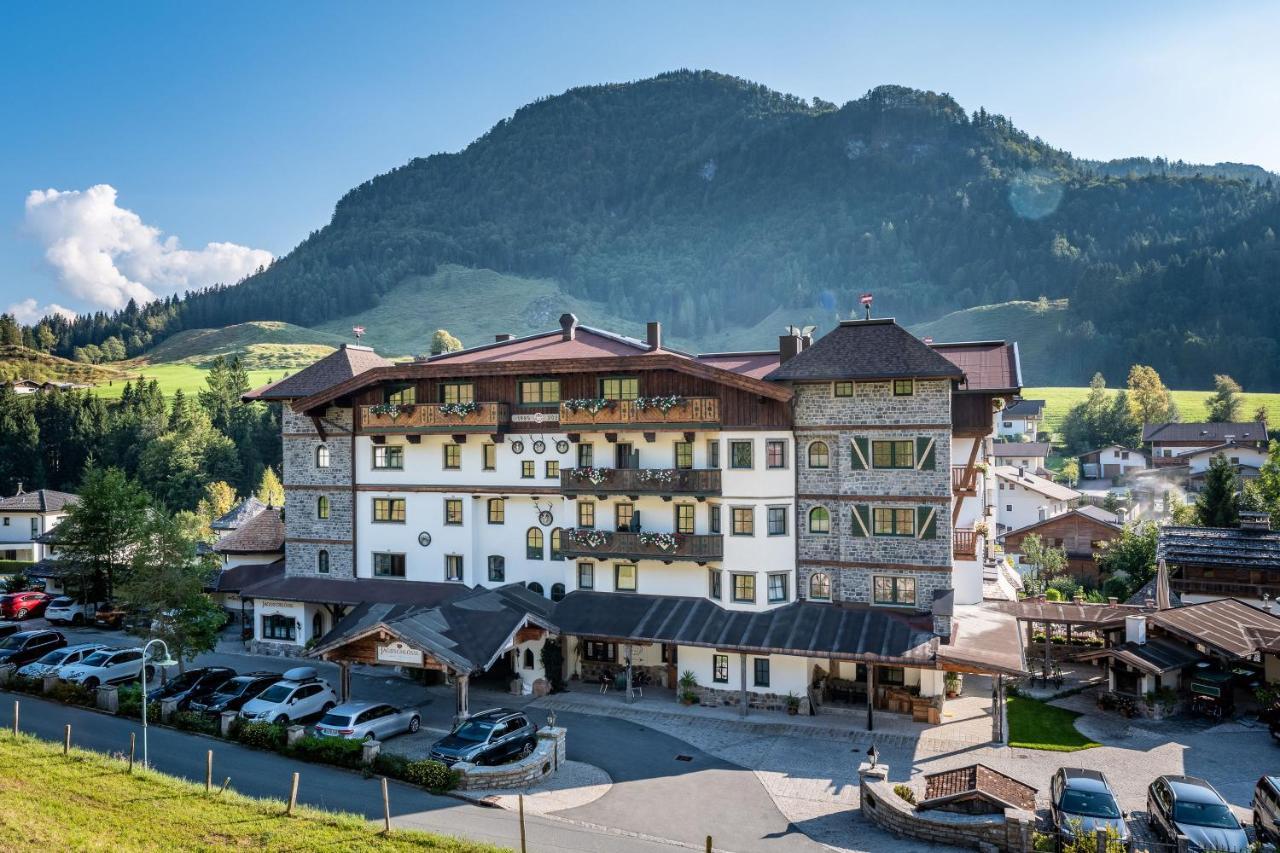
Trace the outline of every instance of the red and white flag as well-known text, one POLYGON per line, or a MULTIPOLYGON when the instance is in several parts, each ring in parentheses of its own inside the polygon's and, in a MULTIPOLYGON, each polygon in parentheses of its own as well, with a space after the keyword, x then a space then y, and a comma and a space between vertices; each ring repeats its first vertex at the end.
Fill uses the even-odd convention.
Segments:
POLYGON ((354 334, 358 339, 364 335, 365 331, 365 327, 357 325, 358 326, 353 326, 352 330, 354 334))
POLYGON ((860 303, 865 306, 872 304, 873 299, 873 295, 870 293, 864 293, 860 298, 860 303))

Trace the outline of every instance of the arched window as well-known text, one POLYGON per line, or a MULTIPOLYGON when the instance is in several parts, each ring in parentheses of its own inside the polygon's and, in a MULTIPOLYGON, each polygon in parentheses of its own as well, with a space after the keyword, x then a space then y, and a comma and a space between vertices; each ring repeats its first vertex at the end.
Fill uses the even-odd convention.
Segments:
POLYGON ((565 597, 566 591, 565 583, 554 583, 551 588, 551 600, 557 602, 561 600, 565 597))
POLYGON ((523 668, 527 670, 531 670, 535 668, 533 651, 530 649, 526 648, 523 653, 523 668))
POLYGON ((330 453, 329 448, 325 445, 319 445, 316 449, 316 467, 321 468, 326 468, 330 466, 330 453))
POLYGON ((312 639, 318 639, 323 633, 323 618, 322 613, 318 612, 313 615, 312 632, 312 639))
POLYGON ((809 585, 809 598, 815 600, 830 600, 831 596, 831 591, 830 576, 824 573, 815 573, 810 576, 809 585))
POLYGON ((530 591, 539 595, 544 595, 544 589, 540 583, 536 582, 529 582, 527 587, 530 591))
POLYGON ((488 556, 488 577, 490 582, 505 582, 505 557, 497 555, 488 556))
POLYGON ((829 449, 827 444, 822 441, 813 441, 808 448, 808 467, 813 468, 820 468, 824 469, 829 467, 829 449))
POLYGON ((317 552, 317 572, 321 574, 327 574, 330 570, 330 556, 328 550, 322 549, 317 552))
POLYGON ((321 496, 317 498, 316 511, 318 519, 328 519, 330 516, 330 502, 328 496, 321 496))
POLYGON ((552 528, 550 540, 550 559, 555 560, 563 560, 562 547, 562 530, 559 528, 552 528))
POLYGON ((811 509, 809 515, 809 522, 808 527, 810 533, 821 534, 826 534, 830 532, 830 512, 824 507, 819 506, 811 509))
POLYGON ((534 560, 540 560, 544 559, 544 539, 542 531, 536 527, 532 527, 528 529, 526 541, 526 553, 527 559, 534 560))

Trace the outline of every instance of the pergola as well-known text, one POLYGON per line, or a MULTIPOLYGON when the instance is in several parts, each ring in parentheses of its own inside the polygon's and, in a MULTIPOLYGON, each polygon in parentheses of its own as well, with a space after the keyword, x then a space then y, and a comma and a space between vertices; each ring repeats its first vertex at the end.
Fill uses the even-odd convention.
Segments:
POLYGON ((1046 673, 1052 668, 1052 647, 1051 636, 1053 626, 1065 626, 1069 646, 1073 629, 1101 631, 1123 627, 1127 616, 1144 614, 1145 610, 1141 606, 1119 604, 1114 598, 1105 604, 1084 602, 1078 599, 1072 602, 1054 602, 1042 597, 1018 601, 1014 605, 1017 621, 1027 624, 1027 648, 1031 650, 1036 622, 1042 624, 1045 630, 1044 653, 1044 665, 1046 673))

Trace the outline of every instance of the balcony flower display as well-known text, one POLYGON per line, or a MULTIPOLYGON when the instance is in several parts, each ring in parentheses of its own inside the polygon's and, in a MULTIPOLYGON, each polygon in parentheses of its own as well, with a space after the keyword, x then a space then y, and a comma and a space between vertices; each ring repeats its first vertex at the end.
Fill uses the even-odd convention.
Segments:
POLYGON ((684 397, 677 395, 642 397, 636 398, 633 403, 636 410, 641 411, 648 409, 657 409, 666 414, 676 407, 686 402, 684 397))
POLYGON ((414 404, 404 404, 384 403, 371 406, 369 410, 372 415, 379 416, 386 416, 395 419, 401 414, 412 414, 415 408, 414 404))
POLYGON ((638 481, 643 484, 666 485, 672 484, 674 480, 675 471, 670 469, 642 469, 637 476, 638 481))
POLYGON ((574 398, 563 401, 562 404, 566 410, 572 413, 576 413, 580 411, 586 411, 593 415, 597 414, 606 409, 612 407, 614 401, 603 398, 574 398))
POLYGON ((678 546, 678 540, 676 535, 671 533, 641 532, 639 535, 639 540, 643 545, 655 547, 664 552, 675 550, 678 546))
POLYGON ((570 542, 593 549, 599 548, 608 544, 611 538, 608 532, 601 530, 582 528, 570 528, 565 530, 565 534, 570 542))
POLYGON ((588 481, 594 485, 599 486, 610 477, 610 470, 605 468, 588 467, 574 469, 574 478, 581 481, 588 481))
POLYGON ((480 410, 481 406, 478 402, 453 402, 439 405, 438 410, 442 415, 463 418, 480 410))

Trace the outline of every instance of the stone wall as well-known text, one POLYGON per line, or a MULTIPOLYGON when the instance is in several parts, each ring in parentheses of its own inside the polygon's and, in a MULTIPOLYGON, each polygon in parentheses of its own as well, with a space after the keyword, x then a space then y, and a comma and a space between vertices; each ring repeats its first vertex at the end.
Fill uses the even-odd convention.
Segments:
POLYGON ((322 549, 329 552, 329 577, 354 577, 354 557, 350 543, 354 526, 354 511, 350 486, 353 475, 351 432, 353 426, 352 409, 331 407, 320 420, 326 434, 322 438, 311 418, 298 414, 286 405, 283 409, 283 480, 287 498, 286 525, 286 574, 291 575, 318 575, 318 552, 322 549), (322 468, 316 466, 316 451, 322 445, 329 449, 329 466, 322 468), (329 518, 320 520, 317 515, 317 502, 323 496, 329 499, 329 518))
POLYGON ((459 762, 452 767, 461 774, 459 788, 466 790, 509 789, 528 786, 556 772, 566 759, 566 730, 562 727, 544 727, 537 732, 538 743, 533 753, 527 758, 505 764, 493 766, 480 766, 466 762, 459 762))
POLYGON ((874 768, 865 763, 859 767, 860 789, 860 810, 863 816, 880 827, 894 833, 935 843, 982 849, 992 847, 1010 853, 1033 853, 1035 817, 1033 812, 1017 809, 1006 809, 1002 815, 969 815, 933 810, 921 811, 897 795, 892 784, 886 781, 888 769, 883 763, 874 768))
MULTIPOLYGON (((741 693, 737 690, 720 689, 699 685, 695 690, 699 697, 699 704, 709 707, 741 707, 741 693)), ((768 692, 749 691, 747 693, 747 708, 752 709, 775 711, 785 711, 787 707, 787 695, 768 692)), ((803 703, 805 697, 801 697, 803 703)))

